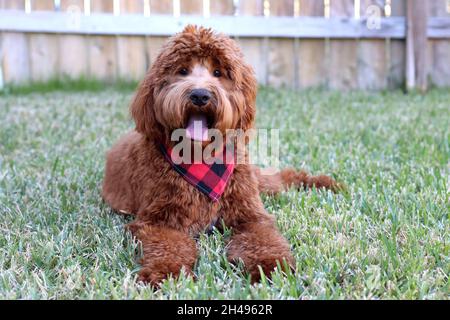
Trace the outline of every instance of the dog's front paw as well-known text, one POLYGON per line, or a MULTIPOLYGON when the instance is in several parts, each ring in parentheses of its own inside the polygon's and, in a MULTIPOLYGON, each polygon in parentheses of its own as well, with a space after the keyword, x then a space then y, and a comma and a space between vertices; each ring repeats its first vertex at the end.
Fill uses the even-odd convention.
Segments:
POLYGON ((143 267, 138 274, 138 281, 143 283, 148 284, 156 288, 159 288, 161 283, 165 280, 171 277, 178 278, 182 272, 185 276, 190 276, 194 277, 192 270, 185 267, 183 267, 177 270, 168 270, 164 268, 166 270, 157 269, 149 267, 143 267))
POLYGON ((142 268, 139 272, 138 277, 138 281, 144 283, 144 284, 148 284, 154 287, 158 288, 163 280, 167 279, 168 275, 160 272, 156 272, 150 268, 142 268))
POLYGON ((274 257, 269 257, 263 258, 259 261, 250 267, 247 271, 250 276, 251 282, 255 283, 260 281, 262 276, 261 271, 267 278, 271 278, 271 274, 277 267, 281 267, 282 272, 288 272, 289 269, 294 271, 294 260, 291 254, 288 253, 286 256, 274 257))

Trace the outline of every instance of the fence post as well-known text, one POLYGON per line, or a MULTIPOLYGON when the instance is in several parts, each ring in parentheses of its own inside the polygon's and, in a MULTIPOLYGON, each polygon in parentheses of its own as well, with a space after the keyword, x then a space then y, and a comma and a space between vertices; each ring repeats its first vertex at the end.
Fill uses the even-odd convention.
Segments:
POLYGON ((407 3, 407 17, 406 26, 407 30, 406 41, 406 70, 407 90, 410 91, 418 88, 421 92, 427 91, 427 59, 426 55, 427 51, 427 24, 428 18, 427 1, 419 0, 409 0, 407 3))
MULTIPOLYGON (((388 74, 388 89, 392 89, 403 88, 405 87, 406 63, 405 64, 406 50, 405 39, 390 39, 389 42, 390 42, 388 50, 388 67, 389 65, 388 74)), ((406 20, 406 0, 391 0, 391 17, 404 17, 406 20)))

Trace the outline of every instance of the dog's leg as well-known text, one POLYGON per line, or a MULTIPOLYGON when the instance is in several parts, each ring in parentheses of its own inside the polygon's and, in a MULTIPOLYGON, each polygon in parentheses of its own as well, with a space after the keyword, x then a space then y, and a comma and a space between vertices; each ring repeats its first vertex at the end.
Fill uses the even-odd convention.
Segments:
POLYGON ((139 273, 139 280, 157 287, 160 282, 169 276, 178 277, 183 268, 187 274, 192 274, 192 269, 195 263, 197 256, 197 250, 195 241, 186 234, 177 230, 161 227, 148 225, 144 225, 133 233, 142 243, 143 253, 143 257, 141 261, 142 267, 139 273))
POLYGON ((246 271, 250 274, 252 282, 260 281, 260 267, 267 277, 279 264, 284 270, 295 267, 295 261, 291 253, 289 244, 277 229, 274 216, 267 213, 261 200, 258 188, 258 182, 250 166, 237 166, 232 179, 228 187, 228 193, 222 199, 222 205, 220 215, 225 226, 231 228, 232 234, 230 241, 227 245, 227 251, 228 259, 231 263, 241 260, 244 264, 246 271))
POLYGON ((228 250, 228 257, 229 261, 234 263, 242 259, 246 271, 250 274, 252 283, 260 280, 261 275, 260 268, 267 277, 270 277, 270 274, 279 264, 284 271, 288 268, 293 269, 295 264, 291 253, 289 244, 286 240, 279 232, 272 221, 267 221, 262 222, 246 223, 233 228, 234 232, 229 243, 228 250))
POLYGON ((271 172, 267 172, 263 169, 253 166, 258 179, 258 183, 260 192, 274 195, 279 193, 292 187, 301 188, 321 188, 328 189, 334 192, 338 191, 343 187, 329 176, 322 175, 316 176, 310 176, 307 172, 290 168, 279 171, 275 173, 271 172))

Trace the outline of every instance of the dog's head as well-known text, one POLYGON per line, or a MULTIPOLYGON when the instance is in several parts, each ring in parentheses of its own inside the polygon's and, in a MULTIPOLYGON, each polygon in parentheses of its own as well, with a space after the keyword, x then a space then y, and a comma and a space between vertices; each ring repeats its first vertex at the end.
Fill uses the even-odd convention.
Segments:
POLYGON ((164 46, 138 90, 131 106, 131 113, 136 125, 137 131, 152 139, 169 142, 171 133, 176 129, 185 129, 191 139, 205 142, 204 129, 218 129, 224 135, 228 129, 241 129, 246 130, 252 128, 255 115, 255 104, 257 84, 252 68, 244 62, 243 55, 235 42, 225 35, 215 33, 209 29, 189 25, 181 32, 170 39, 164 46), (192 130, 195 121, 201 125, 200 136, 197 130, 192 130))

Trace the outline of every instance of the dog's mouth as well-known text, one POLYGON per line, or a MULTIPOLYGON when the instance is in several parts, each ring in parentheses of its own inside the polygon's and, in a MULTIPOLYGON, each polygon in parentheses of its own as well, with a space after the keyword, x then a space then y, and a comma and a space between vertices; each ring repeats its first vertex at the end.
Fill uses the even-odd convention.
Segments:
POLYGON ((196 112, 188 115, 188 116, 185 122, 186 136, 188 138, 195 141, 205 142, 209 141, 208 130, 214 127, 215 120, 213 115, 209 113, 205 112, 200 113, 196 112))

